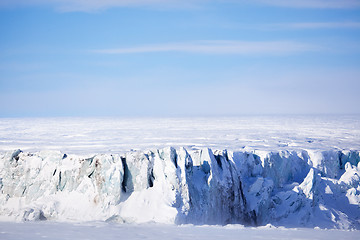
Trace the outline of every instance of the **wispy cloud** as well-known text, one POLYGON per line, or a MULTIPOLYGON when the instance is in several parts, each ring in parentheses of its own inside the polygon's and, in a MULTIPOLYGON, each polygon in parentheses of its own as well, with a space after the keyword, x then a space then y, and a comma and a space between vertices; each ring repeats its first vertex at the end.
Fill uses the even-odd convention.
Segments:
MULTIPOLYGON (((48 6, 53 7, 58 10, 66 12, 79 11, 91 12, 116 7, 149 7, 166 8, 191 7, 196 6, 198 3, 205 2, 202 0, 141 0, 0 0, 0 7, 15 7, 38 6, 48 6)), ((204 1, 208 2, 207 0, 204 1)))
POLYGON ((355 29, 360 28, 360 22, 305 22, 301 23, 287 23, 274 25, 274 27, 279 26, 277 27, 296 29, 329 29, 340 28, 355 29))
POLYGON ((302 30, 321 29, 360 29, 360 22, 298 22, 296 23, 280 23, 258 24, 237 25, 236 28, 246 29, 259 30, 299 30, 304 29, 302 30))
POLYGON ((0 7, 48 6, 52 7, 60 11, 82 11, 89 12, 102 10, 115 7, 145 7, 168 8, 179 8, 198 7, 210 3, 219 3, 245 4, 249 5, 256 4, 282 7, 301 8, 360 8, 360 0, 0 0, 0 7))
POLYGON ((179 52, 205 54, 225 54, 248 55, 262 55, 267 54, 273 55, 299 53, 304 52, 321 50, 321 48, 319 47, 304 43, 288 41, 270 41, 266 42, 264 41, 260 42, 240 41, 197 41, 193 42, 171 43, 152 45, 145 45, 133 47, 120 48, 104 49, 93 50, 92 52, 104 54, 128 54, 141 53, 164 52, 179 52))
POLYGON ((360 6, 360 0, 253 0, 253 2, 256 2, 261 4, 277 6, 283 7, 300 8, 331 8, 335 9, 342 8, 359 8, 360 6))

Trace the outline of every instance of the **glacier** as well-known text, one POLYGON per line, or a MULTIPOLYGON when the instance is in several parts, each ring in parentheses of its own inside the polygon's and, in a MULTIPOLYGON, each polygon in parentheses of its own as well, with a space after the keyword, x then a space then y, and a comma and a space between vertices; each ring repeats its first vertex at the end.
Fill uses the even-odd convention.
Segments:
POLYGON ((20 150, 0 152, 0 221, 32 221, 45 220, 68 221, 104 221, 126 223, 146 223, 151 222, 177 224, 240 224, 254 226, 271 224, 275 226, 348 229, 360 229, 360 152, 353 150, 308 150, 254 151, 213 150, 209 148, 193 149, 167 147, 158 149, 134 151, 116 154, 92 154, 84 155, 64 153, 60 151, 49 150, 30 152, 20 150))

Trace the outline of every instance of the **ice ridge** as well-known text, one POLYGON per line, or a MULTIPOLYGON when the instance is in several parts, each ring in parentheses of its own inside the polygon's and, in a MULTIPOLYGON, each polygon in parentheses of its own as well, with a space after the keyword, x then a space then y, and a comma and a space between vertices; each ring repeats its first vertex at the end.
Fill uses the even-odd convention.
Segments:
POLYGON ((83 221, 97 220, 141 223, 146 222, 208 224, 221 224, 238 223, 246 225, 263 225, 270 224, 289 227, 312 227, 350 229, 360 229, 360 158, 359 151, 312 151, 308 150, 271 152, 257 151, 252 152, 203 149, 189 151, 184 148, 169 148, 144 151, 132 151, 125 154, 102 154, 90 156, 68 155, 57 151, 23 152, 19 150, 0 154, 0 219, 18 221, 36 220, 83 221))

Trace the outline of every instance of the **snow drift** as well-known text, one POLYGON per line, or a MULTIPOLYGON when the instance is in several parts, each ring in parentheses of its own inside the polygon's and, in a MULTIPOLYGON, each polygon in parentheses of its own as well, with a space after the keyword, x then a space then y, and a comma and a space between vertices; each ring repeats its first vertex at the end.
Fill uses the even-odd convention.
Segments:
POLYGON ((358 151, 285 151, 275 152, 253 151, 223 151, 207 149, 187 151, 183 148, 175 149, 170 147, 161 149, 142 152, 134 151, 123 154, 104 154, 84 157, 79 155, 69 155, 56 151, 42 151, 34 153, 23 152, 19 150, 0 154, 0 216, 2 220, 47 220, 81 221, 98 220, 141 223, 145 222, 209 224, 221 224, 238 223, 248 225, 265 225, 269 223, 289 227, 311 227, 353 229, 360 229, 360 156, 358 151))

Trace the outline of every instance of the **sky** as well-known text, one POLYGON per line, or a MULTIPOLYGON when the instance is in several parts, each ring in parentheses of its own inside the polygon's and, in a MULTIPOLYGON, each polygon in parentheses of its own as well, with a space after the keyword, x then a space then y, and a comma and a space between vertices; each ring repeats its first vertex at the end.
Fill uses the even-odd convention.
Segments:
POLYGON ((360 0, 181 0, 0 0, 0 117, 111 116, 232 116, 254 114, 360 114, 360 0))

